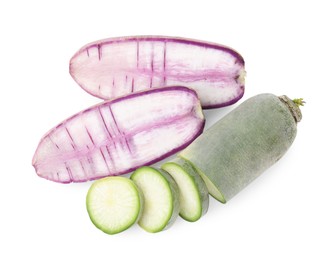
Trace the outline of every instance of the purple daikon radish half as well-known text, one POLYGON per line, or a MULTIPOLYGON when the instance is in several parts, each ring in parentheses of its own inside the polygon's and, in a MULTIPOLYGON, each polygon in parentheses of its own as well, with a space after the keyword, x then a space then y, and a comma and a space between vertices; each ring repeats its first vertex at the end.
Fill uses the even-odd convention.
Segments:
POLYGON ((70 60, 70 74, 79 85, 90 94, 103 99, 111 99, 137 91, 159 87, 181 85, 194 89, 198 94, 203 108, 214 108, 226 106, 235 103, 244 95, 244 80, 245 76, 244 61, 241 55, 231 48, 217 44, 188 39, 160 36, 136 36, 133 37, 110 38, 91 43, 81 48, 70 60))
POLYGON ((106 101, 74 115, 50 130, 41 140, 34 155, 32 164, 40 177, 60 183, 82 182, 108 176, 120 175, 130 172, 143 165, 149 165, 165 158, 188 146, 202 132, 204 125, 204 118, 199 100, 195 91, 185 87, 175 86, 176 87, 158 88, 135 93, 112 100, 106 101))

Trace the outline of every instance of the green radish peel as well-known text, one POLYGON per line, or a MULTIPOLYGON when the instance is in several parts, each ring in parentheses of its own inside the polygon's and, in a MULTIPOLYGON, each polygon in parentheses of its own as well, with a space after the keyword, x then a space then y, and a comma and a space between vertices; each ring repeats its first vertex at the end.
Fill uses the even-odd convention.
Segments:
POLYGON ((179 154, 180 157, 191 162, 200 173, 206 183, 210 193, 212 195, 221 202, 225 203, 239 192, 262 173, 280 159, 290 147, 297 133, 297 124, 301 119, 301 113, 297 102, 303 104, 302 98, 294 102, 285 96, 278 97, 272 94, 260 94, 247 100, 207 130, 190 145, 179 154))

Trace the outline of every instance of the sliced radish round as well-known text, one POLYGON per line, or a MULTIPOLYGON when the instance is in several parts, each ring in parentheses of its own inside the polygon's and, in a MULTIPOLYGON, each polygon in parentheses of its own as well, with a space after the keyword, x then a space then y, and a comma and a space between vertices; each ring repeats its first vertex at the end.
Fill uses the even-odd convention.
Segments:
POLYGON ((136 170, 131 176, 131 178, 142 192, 144 197, 144 207, 141 218, 138 223, 144 230, 153 233, 161 231, 171 226, 177 217, 179 212, 179 193, 177 184, 167 172, 150 167, 145 166, 136 170))
POLYGON ((177 157, 174 161, 163 164, 161 168, 169 173, 173 177, 177 184, 179 188, 179 192, 180 210, 179 215, 185 220, 193 222, 199 219, 207 212, 209 204, 209 196, 207 187, 203 180, 197 171, 193 167, 190 163, 177 157))
POLYGON ((86 202, 87 210, 91 220, 96 227, 108 234, 115 234, 123 231, 127 229, 135 223, 136 223, 139 218, 142 206, 142 198, 137 187, 130 179, 123 177, 107 177, 94 182, 90 188, 87 195, 86 202))

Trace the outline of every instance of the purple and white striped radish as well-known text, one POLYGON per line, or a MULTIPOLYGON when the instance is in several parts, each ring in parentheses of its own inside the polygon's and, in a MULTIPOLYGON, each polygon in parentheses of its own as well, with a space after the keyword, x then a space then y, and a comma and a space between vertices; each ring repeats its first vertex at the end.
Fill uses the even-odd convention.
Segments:
POLYGON ((226 106, 235 103, 244 95, 244 80, 245 74, 243 57, 232 49, 222 45, 189 39, 160 36, 137 36, 131 37, 110 38, 91 43, 81 48, 70 60, 70 74, 79 85, 90 94, 103 99, 111 99, 134 92, 151 88, 178 85, 184 85, 193 89, 198 93, 203 108, 213 108, 226 106))
POLYGON ((60 183, 79 182, 96 179, 107 176, 119 175, 127 173, 141 166, 151 164, 173 154, 187 146, 202 132, 204 124, 204 118, 199 100, 196 93, 190 89, 178 86, 178 87, 159 88, 133 94, 116 99, 104 102, 74 115, 50 130, 41 140, 33 158, 33 165, 39 176, 60 183))

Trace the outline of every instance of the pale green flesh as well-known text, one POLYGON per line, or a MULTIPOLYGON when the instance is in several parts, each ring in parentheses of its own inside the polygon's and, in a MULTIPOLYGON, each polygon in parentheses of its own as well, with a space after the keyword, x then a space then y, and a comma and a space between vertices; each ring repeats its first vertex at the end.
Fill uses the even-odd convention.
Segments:
POLYGON ((86 202, 87 210, 91 220, 97 228, 108 234, 115 234, 124 231, 135 223, 138 219, 141 206, 141 200, 138 189, 131 180, 123 177, 107 177, 94 182, 90 188, 87 195, 86 202))
POLYGON ((170 162, 163 164, 161 168, 169 173, 174 179, 179 187, 180 212, 179 211, 180 216, 186 220, 191 221, 195 221, 199 219, 202 215, 202 202, 200 196, 200 192, 198 186, 195 182, 193 177, 178 164, 174 162, 170 162))
POLYGON ((209 178, 201 171, 196 167, 195 168, 198 172, 204 181, 211 196, 212 196, 219 201, 223 203, 226 203, 226 201, 224 197, 221 192, 220 192, 209 178))
POLYGON ((157 170, 153 168, 149 167, 141 167, 132 174, 131 178, 139 188, 142 192, 144 197, 144 208, 140 219, 138 223, 143 229, 147 231, 152 233, 162 231, 166 227, 172 216, 174 208, 173 201, 173 196, 171 190, 170 185, 166 178, 157 170))

